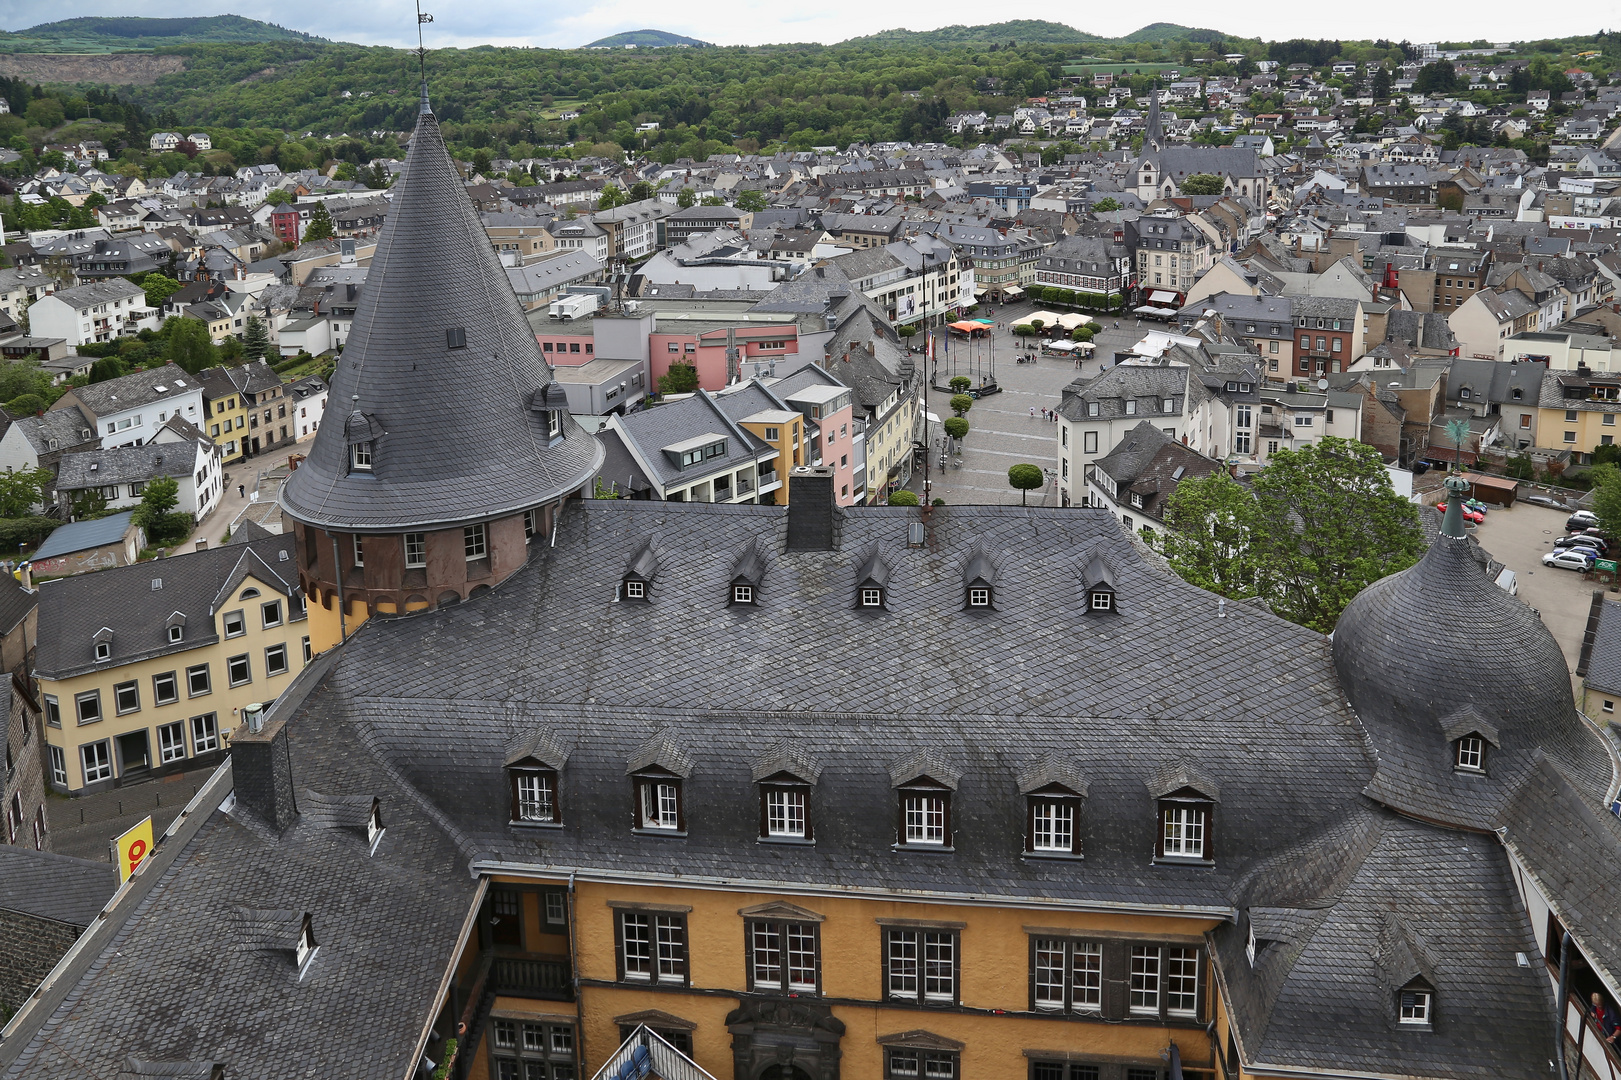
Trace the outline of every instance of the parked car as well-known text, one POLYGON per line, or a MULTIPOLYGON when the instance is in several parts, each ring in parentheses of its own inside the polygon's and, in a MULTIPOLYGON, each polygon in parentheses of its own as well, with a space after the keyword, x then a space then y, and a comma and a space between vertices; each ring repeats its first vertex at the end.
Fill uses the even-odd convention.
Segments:
POLYGON ((1559 499, 1544 495, 1533 495, 1525 497, 1524 501, 1534 505, 1566 511, 1570 510, 1569 506, 1559 499))
POLYGON ((1585 551, 1572 549, 1566 549, 1547 553, 1543 556, 1541 561, 1543 565, 1557 567, 1585 572, 1591 568, 1592 560, 1591 556, 1585 551))
POLYGON ((1464 502, 1465 508, 1484 514, 1488 513, 1490 509, 1489 505, 1477 499, 1471 499, 1464 502))
POLYGON ((1485 514, 1463 505, 1461 511, 1462 515, 1466 520, 1475 524, 1480 524, 1484 522, 1485 518, 1485 514))
POLYGON ((1578 510, 1573 512, 1567 520, 1566 525, 1567 532, 1599 526, 1599 520, 1593 512, 1585 510, 1578 510))
POLYGON ((1601 555, 1608 554, 1608 544, 1602 538, 1584 534, 1577 534, 1558 538, 1553 543, 1554 550, 1561 550, 1571 548, 1581 548, 1593 551, 1601 555))

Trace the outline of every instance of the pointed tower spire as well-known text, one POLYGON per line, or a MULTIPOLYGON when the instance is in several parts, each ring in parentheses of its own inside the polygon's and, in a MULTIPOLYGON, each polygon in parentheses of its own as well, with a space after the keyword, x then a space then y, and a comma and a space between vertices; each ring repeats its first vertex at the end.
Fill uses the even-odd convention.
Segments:
POLYGON ((1157 152, 1163 148, 1164 138, 1160 117, 1159 96, 1157 85, 1151 91, 1151 101, 1144 135, 1143 150, 1144 154, 1157 152))
POLYGON ((1441 535, 1458 539, 1467 537, 1462 512, 1462 504, 1470 486, 1469 482, 1461 476, 1453 474, 1447 477, 1444 484, 1448 494, 1447 504, 1440 529, 1441 535))

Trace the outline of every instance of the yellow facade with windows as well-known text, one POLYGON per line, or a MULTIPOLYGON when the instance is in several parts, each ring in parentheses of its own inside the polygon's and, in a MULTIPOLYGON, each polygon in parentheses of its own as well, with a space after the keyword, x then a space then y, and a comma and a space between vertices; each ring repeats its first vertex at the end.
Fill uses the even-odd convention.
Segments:
POLYGON ((223 465, 241 461, 245 455, 248 425, 248 411, 243 395, 233 389, 211 398, 205 391, 205 420, 200 426, 219 447, 223 465))
POLYGON ((1597 446, 1616 443, 1621 437, 1621 421, 1615 411, 1602 411, 1597 402, 1590 403, 1579 399, 1573 399, 1565 403, 1565 408, 1539 408, 1536 427, 1535 446, 1542 449, 1570 451, 1575 454, 1591 454, 1597 446))
MULTIPOLYGON (((274 700, 305 664, 306 626, 303 610, 288 610, 299 602, 249 574, 213 616, 214 627, 197 626, 194 620, 180 627, 180 643, 190 636, 200 640, 198 645, 61 679, 39 676, 38 685, 46 724, 48 777, 54 790, 72 793, 210 763, 228 748, 228 735, 239 723, 242 706, 274 700)), ((94 654, 95 642, 83 642, 87 662, 94 654)))
MULTIPOLYGON (((470 1078, 524 1077, 526 1062, 572 1065, 574 1077, 591 1077, 639 1022, 664 1035, 715 1077, 733 1077, 737 1041, 727 1019, 752 1000, 807 1006, 838 1021, 837 1074, 842 1080, 879 1080, 903 1074, 885 1067, 889 1051, 935 1054, 953 1070, 936 1076, 1026 1078, 1033 1062, 1093 1062, 1120 1076, 1166 1076, 1162 1053, 1175 1041, 1188 1078, 1215 1077, 1217 1048, 1206 1026, 1220 1017, 1204 935, 1222 921, 1215 913, 1192 916, 1069 908, 1059 905, 906 901, 854 895, 830 888, 817 894, 785 894, 577 879, 496 875, 490 880, 479 932, 470 942, 457 980, 467 986, 482 976, 496 995, 485 1026, 474 1030, 470 1078), (1134 1005, 1110 1020, 1093 1010, 1036 1008, 1035 940, 1096 943, 1128 958, 1134 948, 1159 951, 1158 994, 1168 996, 1170 955, 1197 957, 1185 1016, 1134 1005), (947 935, 953 943, 949 1001, 896 1000, 886 974, 886 934, 916 930, 947 935), (816 944, 814 987, 759 990, 750 925, 761 921, 813 927, 816 944), (680 978, 628 977, 621 918, 639 913, 679 920, 682 929, 680 978), (566 1060, 550 1050, 559 1025, 569 1027, 574 1056, 566 1060), (514 981, 553 988, 511 993, 514 981), (526 1053, 526 1034, 546 1044, 538 1053, 526 1053)), ((1109 979, 1133 978, 1122 968, 1105 972, 1109 979)), ((1130 985, 1109 992, 1134 1000, 1130 985)), ((823 1075, 803 1060, 806 1076, 823 1075)))

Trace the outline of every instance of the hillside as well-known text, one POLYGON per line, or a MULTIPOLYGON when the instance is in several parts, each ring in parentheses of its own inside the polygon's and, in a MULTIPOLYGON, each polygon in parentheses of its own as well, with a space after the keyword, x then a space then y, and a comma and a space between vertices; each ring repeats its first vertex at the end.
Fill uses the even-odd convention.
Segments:
POLYGON ((41 24, 15 32, 0 31, 0 52, 32 52, 77 53, 151 49, 160 46, 203 43, 244 43, 318 41, 323 39, 271 24, 234 15, 205 17, 167 18, 118 17, 83 17, 41 24))
POLYGON ((1005 44, 1012 42, 1022 45, 1096 42, 1104 39, 1063 24, 1040 20, 1014 20, 1001 23, 975 26, 953 25, 929 31, 915 31, 897 28, 849 40, 840 44, 898 46, 932 46, 1005 44))
POLYGON ((583 47, 586 48, 620 48, 625 46, 634 45, 641 48, 682 46, 695 47, 712 47, 711 43, 661 30, 644 29, 635 31, 623 32, 599 39, 583 47))
POLYGON ((1185 40, 1196 42, 1212 42, 1228 40, 1229 36, 1214 30, 1187 27, 1172 23, 1156 22, 1143 27, 1117 40, 1126 43, 1154 43, 1185 40))

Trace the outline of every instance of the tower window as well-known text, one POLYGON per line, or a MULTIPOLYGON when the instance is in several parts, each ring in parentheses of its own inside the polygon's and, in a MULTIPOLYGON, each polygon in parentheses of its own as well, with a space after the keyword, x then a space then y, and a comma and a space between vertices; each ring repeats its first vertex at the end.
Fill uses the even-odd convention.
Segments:
POLYGON ((358 471, 371 471, 373 462, 371 443, 356 443, 351 446, 351 468, 358 471))
POLYGON ((466 561, 473 561, 487 557, 487 536, 485 524, 479 523, 464 527, 464 552, 466 561))
POLYGON ((446 332, 447 348, 452 349, 466 348, 466 335, 465 328, 457 327, 452 328, 447 328, 446 332))
POLYGON ((426 564, 426 533, 407 533, 404 537, 405 568, 424 568, 426 564))

